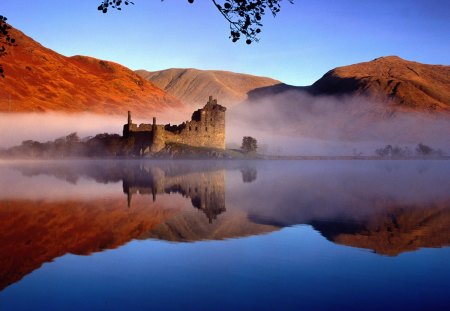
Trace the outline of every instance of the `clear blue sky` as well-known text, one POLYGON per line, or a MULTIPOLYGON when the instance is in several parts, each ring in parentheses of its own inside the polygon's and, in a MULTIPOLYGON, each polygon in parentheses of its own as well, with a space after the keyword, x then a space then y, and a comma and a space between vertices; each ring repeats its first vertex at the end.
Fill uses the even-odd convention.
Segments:
POLYGON ((203 69, 220 69, 269 76, 294 85, 307 85, 312 83, 333 67, 371 60, 380 56, 397 55, 405 59, 434 64, 450 65, 450 0, 296 0, 294 6, 285 1, 280 14, 275 19, 266 15, 260 43, 247 46, 244 42, 232 43, 228 38, 228 25, 209 0, 196 0, 193 5, 184 0, 134 0, 135 5, 126 7, 120 12, 114 11, 104 15, 96 9, 101 0, 0 0, 0 14, 8 16, 10 23, 47 47, 67 56, 81 54, 117 62, 134 69, 158 70, 174 67, 191 67, 203 69))

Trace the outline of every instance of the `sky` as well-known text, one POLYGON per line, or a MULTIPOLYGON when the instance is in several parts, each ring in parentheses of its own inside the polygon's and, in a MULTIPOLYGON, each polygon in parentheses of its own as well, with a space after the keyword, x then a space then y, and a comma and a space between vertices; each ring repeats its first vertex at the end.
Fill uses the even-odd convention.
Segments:
POLYGON ((170 68, 193 68, 226 70, 271 77, 292 85, 310 85, 332 68, 370 60, 381 56, 396 55, 406 59, 431 64, 450 65, 450 0, 295 0, 293 5, 283 0, 281 11, 276 18, 266 14, 259 44, 246 45, 243 40, 233 44, 229 38, 229 25, 209 0, 196 0, 190 5, 187 0, 134 0, 135 5, 125 6, 122 11, 114 11, 104 14, 97 10, 100 0, 0 0, 0 15, 6 15, 11 24, 45 46, 67 56, 85 55, 116 62, 133 69, 160 70, 170 68))

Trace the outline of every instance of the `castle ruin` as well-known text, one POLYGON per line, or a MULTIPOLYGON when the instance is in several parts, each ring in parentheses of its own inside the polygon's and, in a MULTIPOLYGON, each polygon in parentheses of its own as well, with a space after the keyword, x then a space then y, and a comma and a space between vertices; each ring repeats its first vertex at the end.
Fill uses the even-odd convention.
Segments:
POLYGON ((167 143, 176 143, 199 147, 208 147, 212 148, 225 149, 225 114, 226 108, 218 104, 216 99, 214 99, 210 95, 209 100, 203 108, 199 109, 193 113, 190 121, 186 121, 179 125, 169 125, 171 124, 162 125, 156 124, 156 118, 153 117, 153 124, 138 124, 132 123, 131 112, 128 112, 128 121, 123 128, 123 138, 134 138, 134 144, 137 152, 142 155, 147 153, 160 151, 165 147, 167 143))

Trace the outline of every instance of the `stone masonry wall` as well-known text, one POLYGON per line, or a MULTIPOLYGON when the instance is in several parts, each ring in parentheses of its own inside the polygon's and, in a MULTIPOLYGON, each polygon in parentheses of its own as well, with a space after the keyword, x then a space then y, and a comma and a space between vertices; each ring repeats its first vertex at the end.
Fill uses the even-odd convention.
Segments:
POLYGON ((145 142, 139 141, 143 148, 152 152, 157 152, 163 149, 167 143, 179 143, 199 147, 207 147, 225 149, 225 114, 226 108, 218 104, 211 96, 208 102, 203 108, 198 110, 193 113, 191 120, 177 126, 144 124, 136 125, 131 122, 131 115, 129 115, 129 124, 124 124, 124 137, 135 136, 143 137, 144 132, 146 137, 150 137, 145 142))

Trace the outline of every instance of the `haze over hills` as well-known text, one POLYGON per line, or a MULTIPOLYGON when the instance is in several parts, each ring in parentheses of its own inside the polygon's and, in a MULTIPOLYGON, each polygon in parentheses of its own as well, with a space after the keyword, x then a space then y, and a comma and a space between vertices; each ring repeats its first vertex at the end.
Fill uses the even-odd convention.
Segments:
POLYGON ((132 110, 135 115, 148 116, 150 110, 155 113, 171 109, 182 110, 186 107, 181 101, 147 81, 129 69, 116 63, 83 56, 66 57, 43 46, 13 27, 10 34, 15 38, 18 45, 8 49, 8 54, 1 60, 5 71, 6 79, 0 79, 0 112, 46 112, 50 111, 71 112, 88 112, 104 114, 118 114, 125 115, 128 110, 132 110))
POLYGON ((315 96, 324 96, 328 95, 341 96, 365 96, 374 101, 387 104, 391 108, 413 111, 443 111, 450 112, 450 66, 424 64, 405 60, 397 56, 386 56, 370 61, 336 68, 329 71, 311 86, 299 87, 281 84, 253 90, 249 95, 249 101, 265 98, 290 91, 309 94, 315 96))
POLYGON ((332 69, 311 86, 299 87, 282 84, 257 89, 250 92, 248 100, 230 110, 229 119, 237 120, 233 127, 241 127, 251 123, 258 132, 271 133, 294 137, 306 137, 328 141, 352 141, 386 143, 415 144, 426 141, 437 145, 447 150, 450 142, 448 135, 443 134, 450 131, 450 66, 422 64, 405 60, 395 56, 377 58, 373 61, 332 69))
POLYGON ((280 82, 274 79, 233 72, 216 70, 202 70, 190 68, 186 69, 178 68, 174 68, 165 70, 152 72, 143 70, 136 70, 137 73, 165 91, 196 108, 204 105, 206 98, 211 95, 218 99, 219 103, 227 107, 231 107, 247 99, 247 93, 258 88, 279 84, 280 82))

